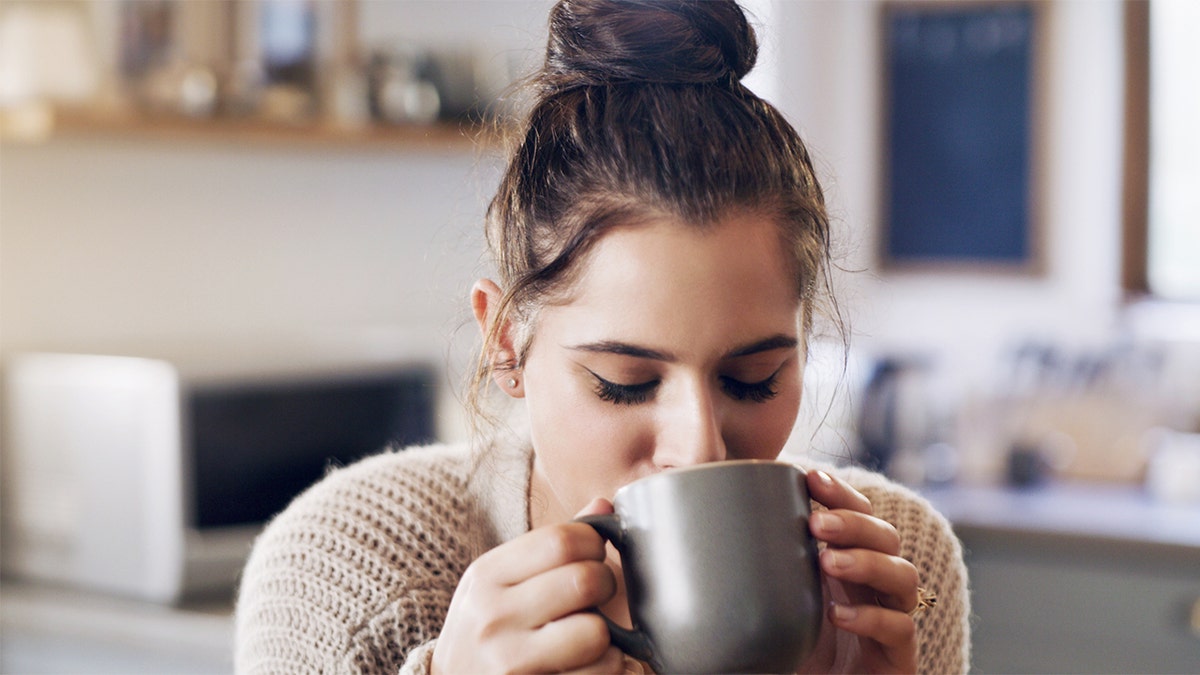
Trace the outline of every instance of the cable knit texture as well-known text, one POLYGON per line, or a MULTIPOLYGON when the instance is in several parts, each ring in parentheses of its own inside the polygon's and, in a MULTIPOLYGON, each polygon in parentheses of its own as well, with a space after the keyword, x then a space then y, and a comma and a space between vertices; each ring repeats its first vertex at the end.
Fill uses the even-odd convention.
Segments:
MULTIPOLYGON (((457 583, 469 564, 483 552, 528 530, 527 504, 531 455, 525 443, 510 443, 508 450, 496 443, 487 452, 474 454, 465 446, 432 446, 380 454, 336 471, 301 495, 268 526, 256 543, 243 574, 237 606, 235 660, 238 673, 425 673, 457 583)), ((846 479, 870 497, 876 514, 895 525, 903 537, 903 554, 919 568, 923 584, 939 596, 936 607, 917 616, 922 673, 966 673, 969 655, 968 596, 960 546, 945 520, 921 497, 870 472, 822 467, 846 479)))

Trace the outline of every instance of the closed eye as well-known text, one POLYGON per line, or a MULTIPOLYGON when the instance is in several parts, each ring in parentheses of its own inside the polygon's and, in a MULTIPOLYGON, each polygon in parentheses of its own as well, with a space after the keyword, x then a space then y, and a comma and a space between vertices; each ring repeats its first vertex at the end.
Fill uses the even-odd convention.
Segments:
POLYGON ((649 400, 660 383, 657 379, 642 383, 634 384, 620 384, 609 381, 593 372, 589 369, 588 371, 596 381, 595 388, 595 393, 601 400, 620 405, 634 405, 643 403, 649 400))
POLYGON ((743 382, 734 378, 723 376, 720 379, 722 389, 727 395, 736 400, 760 403, 771 400, 778 394, 777 383, 778 377, 782 369, 782 367, 765 379, 757 382, 749 383, 743 382))

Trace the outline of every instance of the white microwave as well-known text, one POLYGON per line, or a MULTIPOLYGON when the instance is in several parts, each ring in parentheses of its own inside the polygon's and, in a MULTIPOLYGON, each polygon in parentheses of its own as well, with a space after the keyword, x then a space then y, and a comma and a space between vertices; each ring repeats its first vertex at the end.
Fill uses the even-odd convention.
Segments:
POLYGON ((172 360, 113 354, 21 353, 5 362, 3 535, 2 566, 6 575, 60 583, 169 603, 201 595, 231 594, 252 542, 266 521, 330 468, 393 445, 401 446, 435 439, 436 369, 419 362, 334 360, 299 362, 270 372, 260 368, 191 370, 172 360))

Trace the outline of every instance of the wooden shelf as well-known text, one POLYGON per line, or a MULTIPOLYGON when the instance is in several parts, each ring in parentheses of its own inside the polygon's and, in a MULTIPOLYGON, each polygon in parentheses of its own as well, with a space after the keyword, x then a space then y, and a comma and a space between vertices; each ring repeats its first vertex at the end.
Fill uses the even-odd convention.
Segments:
POLYGON ((371 125, 359 128, 346 128, 323 122, 287 123, 253 119, 214 118, 201 120, 182 117, 74 112, 60 112, 56 115, 53 137, 106 137, 178 142, 225 142, 239 144, 366 149, 374 149, 396 152, 412 151, 457 153, 483 151, 498 147, 501 134, 498 126, 447 122, 425 125, 371 125))

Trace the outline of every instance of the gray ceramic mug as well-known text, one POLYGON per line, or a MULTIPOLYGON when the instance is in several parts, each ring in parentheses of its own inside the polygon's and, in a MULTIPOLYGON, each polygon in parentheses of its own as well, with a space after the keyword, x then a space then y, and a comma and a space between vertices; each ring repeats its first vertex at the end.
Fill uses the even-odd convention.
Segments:
POLYGON ((810 504, 803 472, 786 462, 748 461, 719 462, 663 472, 636 481, 618 490, 613 500, 615 514, 581 517, 620 551, 633 628, 629 631, 606 618, 614 644, 628 654, 649 663, 657 673, 794 673, 814 647, 822 621, 822 597, 815 542, 809 532, 810 504))

